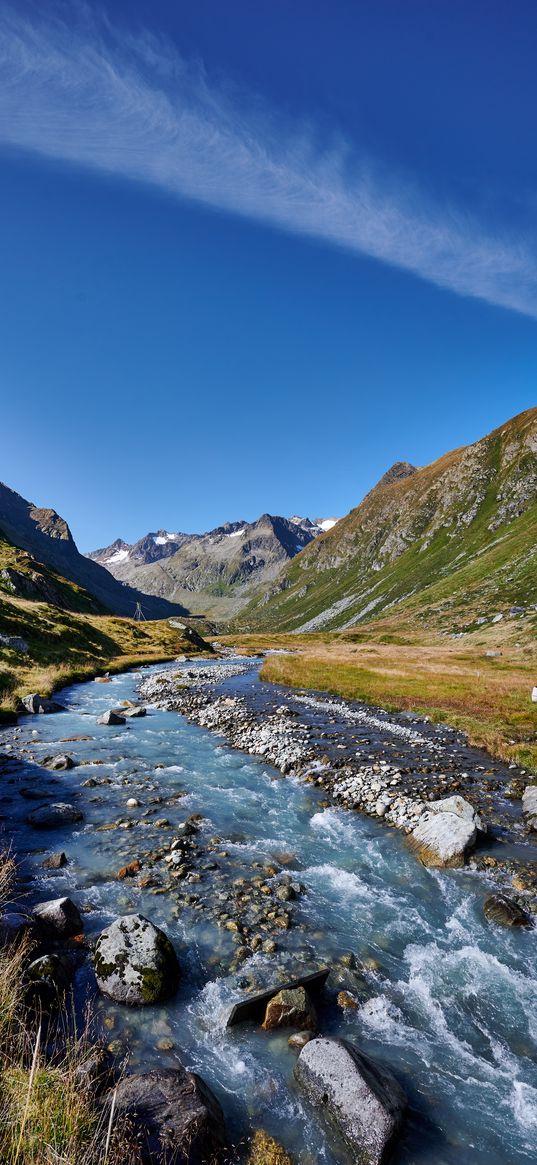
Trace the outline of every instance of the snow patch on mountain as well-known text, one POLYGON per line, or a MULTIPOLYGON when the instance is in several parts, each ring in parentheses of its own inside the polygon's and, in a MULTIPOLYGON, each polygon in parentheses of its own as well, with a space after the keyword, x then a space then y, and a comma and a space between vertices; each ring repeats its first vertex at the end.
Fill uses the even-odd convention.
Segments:
POLYGON ((106 560, 106 565, 114 563, 118 563, 124 561, 129 558, 129 549, 121 549, 114 552, 115 553, 106 560))

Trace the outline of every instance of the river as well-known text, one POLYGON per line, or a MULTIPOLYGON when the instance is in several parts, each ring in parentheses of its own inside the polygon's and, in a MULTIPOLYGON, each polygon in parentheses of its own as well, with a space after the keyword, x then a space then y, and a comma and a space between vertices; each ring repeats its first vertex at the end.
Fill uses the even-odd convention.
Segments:
MULTIPOLYGON (((132 1067, 181 1063, 199 1072, 220 1098, 230 1133, 238 1140, 251 1128, 262 1126, 280 1139, 301 1165, 334 1165, 345 1160, 313 1113, 303 1105, 292 1078, 296 1054, 287 1044, 288 1033, 264 1033, 247 1025, 225 1030, 226 1014, 248 984, 271 985, 279 973, 299 974, 352 953, 366 965, 367 990, 358 1009, 341 1011, 330 992, 319 1014, 322 1034, 341 1035, 393 1070, 408 1094, 410 1108, 397 1159, 400 1165, 517 1165, 535 1160, 537 1128, 537 968, 536 930, 507 930, 487 923, 481 907, 489 888, 485 876, 463 871, 426 871, 410 853, 401 835, 370 819, 322 804, 322 793, 224 745, 219 738, 172 713, 149 708, 147 716, 117 728, 97 726, 96 716, 123 700, 135 699, 140 673, 128 673, 104 685, 91 682, 66 689, 59 697, 67 711, 57 716, 22 718, 19 728, 0 732, 0 752, 14 743, 24 759, 6 764, 2 787, 3 830, 21 856, 21 874, 33 902, 69 894, 84 913, 86 934, 95 935, 118 914, 141 912, 166 931, 176 947, 183 972, 178 995, 165 1006, 127 1011, 100 997, 95 1002, 107 1038, 120 1052, 128 1045, 132 1067), (292 927, 281 936, 276 954, 254 953, 235 971, 233 934, 215 922, 215 900, 223 902, 237 878, 248 882, 268 865, 279 871, 283 856, 282 874, 291 874, 304 888, 292 906, 292 927), (193 813, 202 815, 201 839, 206 848, 192 883, 139 886, 140 879, 117 881, 120 866, 155 849, 173 837, 173 829, 193 813), (56 800, 74 800, 85 816, 82 826, 41 835, 24 824, 33 805, 27 793, 47 787, 56 800), (50 774, 37 767, 45 756, 67 750, 77 764, 70 772, 50 774), (41 869, 44 856, 65 849, 70 863, 58 872, 41 869), (139 807, 127 809, 127 798, 137 798, 139 807)), ((93 977, 87 965, 77 975, 77 993, 93 996, 93 977)))

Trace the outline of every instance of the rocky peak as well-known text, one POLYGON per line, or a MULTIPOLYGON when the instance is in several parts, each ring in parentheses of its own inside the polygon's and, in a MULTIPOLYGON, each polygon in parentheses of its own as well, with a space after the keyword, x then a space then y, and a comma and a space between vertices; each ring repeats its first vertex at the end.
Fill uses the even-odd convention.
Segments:
MULTIPOLYGON (((116 582, 112 575, 95 561, 91 561, 79 553, 67 523, 54 509, 38 507, 0 482, 0 533, 14 546, 35 557, 37 563, 53 569, 63 578, 85 589, 105 607, 121 615, 132 615, 139 600, 143 598, 146 617, 159 618, 181 613, 183 608, 157 597, 150 599, 129 587, 116 582)), ((118 539, 113 554, 128 557, 125 543, 118 539)))
POLYGON ((46 508, 32 507, 29 512, 29 517, 36 525, 42 533, 49 537, 66 541, 73 542, 71 531, 66 521, 58 515, 54 509, 46 508))
POLYGON ((374 488, 378 489, 409 477, 417 472, 417 468, 410 463, 405 461, 396 461, 386 472, 380 479, 374 488))

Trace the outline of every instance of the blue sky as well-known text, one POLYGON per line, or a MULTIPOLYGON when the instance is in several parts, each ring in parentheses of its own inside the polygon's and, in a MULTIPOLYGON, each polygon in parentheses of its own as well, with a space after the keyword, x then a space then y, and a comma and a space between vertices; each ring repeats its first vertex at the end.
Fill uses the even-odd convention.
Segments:
POLYGON ((3 480, 38 504, 54 505, 68 520, 82 550, 105 544, 120 535, 131 541, 153 528, 197 530, 262 513, 342 514, 355 505, 393 460, 404 458, 423 465, 450 448, 473 440, 535 402, 537 319, 537 156, 532 146, 536 99, 537 9, 534 4, 444 0, 259 0, 183 0, 115 0, 110 6, 72 2, 7 5, 0 0, 0 366, 3 480))

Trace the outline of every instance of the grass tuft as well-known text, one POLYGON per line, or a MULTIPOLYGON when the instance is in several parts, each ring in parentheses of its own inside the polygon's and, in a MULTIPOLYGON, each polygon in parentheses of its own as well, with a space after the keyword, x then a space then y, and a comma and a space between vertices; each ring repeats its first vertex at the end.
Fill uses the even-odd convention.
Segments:
MULTIPOLYGON (((89 1030, 82 1036, 63 1039, 61 1057, 49 1060, 41 1038, 41 1025, 34 1031, 24 1003, 25 970, 31 957, 31 943, 27 936, 0 946, 0 1162, 4 1165, 120 1165, 127 1160, 134 1165, 139 1161, 135 1145, 128 1140, 128 1132, 114 1118, 114 1106, 107 1120, 88 1088, 81 1086, 81 1070, 92 1052, 89 1030)), ((0 855, 0 910, 4 909, 13 891, 15 864, 10 855, 0 855)))

